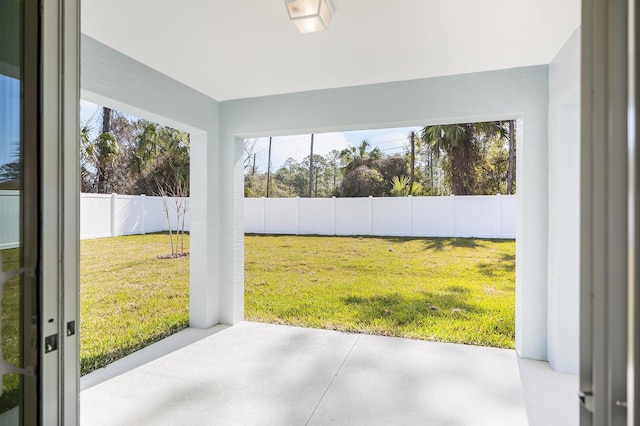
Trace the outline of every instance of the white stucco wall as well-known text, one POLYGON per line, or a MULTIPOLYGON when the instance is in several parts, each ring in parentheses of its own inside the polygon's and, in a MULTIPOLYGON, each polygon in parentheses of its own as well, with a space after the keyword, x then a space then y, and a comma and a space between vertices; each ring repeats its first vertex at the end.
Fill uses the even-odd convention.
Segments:
POLYGON ((233 208, 224 212, 223 221, 228 226, 233 225, 233 238, 223 244, 230 249, 221 253, 220 265, 225 271, 223 275, 233 281, 232 287, 225 290, 233 293, 234 305, 225 307, 235 312, 243 312, 243 275, 242 180, 242 138, 251 137, 366 129, 515 118, 519 120, 517 157, 518 169, 517 177, 518 199, 516 275, 516 347, 522 357, 547 359, 547 252, 548 182, 547 178, 548 98, 548 66, 537 66, 516 69, 317 91, 220 102, 220 140, 224 150, 220 165, 222 176, 221 196, 223 204, 233 208))
POLYGON ((549 66, 549 220, 548 287, 549 298, 548 309, 548 355, 550 364, 557 371, 577 374, 579 367, 579 295, 580 167, 580 30, 577 30, 568 41, 549 66))
POLYGON ((218 141, 219 129, 219 106, 218 102, 83 34, 81 40, 81 93, 83 99, 189 132, 191 137, 191 205, 190 310, 190 325, 202 329, 220 323, 233 323, 237 319, 223 316, 219 306, 233 303, 220 297, 221 282, 231 283, 231 279, 219 267, 222 252, 229 249, 223 245, 229 241, 222 238, 229 227, 222 226, 222 211, 234 209, 223 204, 220 195, 221 182, 227 182, 234 178, 221 179, 218 165, 221 151, 218 141))

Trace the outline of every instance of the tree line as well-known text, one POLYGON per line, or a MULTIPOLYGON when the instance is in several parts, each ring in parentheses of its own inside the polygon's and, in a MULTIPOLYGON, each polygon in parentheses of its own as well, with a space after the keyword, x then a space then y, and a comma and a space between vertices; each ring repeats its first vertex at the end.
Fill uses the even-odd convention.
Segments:
POLYGON ((266 171, 256 169, 254 149, 256 140, 245 140, 245 197, 332 197, 399 196, 478 195, 515 194, 516 167, 515 163, 516 135, 515 121, 492 121, 487 122, 424 126, 420 132, 413 131, 408 134, 405 152, 389 156, 363 139, 358 146, 340 150, 333 150, 326 155, 313 154, 313 135, 311 135, 311 153, 300 162, 290 158, 276 170, 272 171, 270 157, 266 171))
MULTIPOLYGON (((317 197, 414 196, 515 194, 516 168, 515 162, 516 132, 514 121, 492 121, 486 122, 427 126, 408 134, 404 152, 390 156, 364 140, 357 146, 320 155, 313 152, 313 134, 310 138, 310 154, 301 161, 290 158, 276 170, 272 170, 270 157, 267 170, 257 170, 253 149, 257 140, 245 140, 245 197, 317 197)), ((81 188, 84 192, 188 196, 189 178, 189 135, 178 130, 124 114, 108 108, 100 108, 100 115, 82 124, 80 146, 81 188)))
POLYGON ((188 194, 190 160, 189 153, 190 143, 189 134, 178 130, 124 114, 103 106, 99 115, 81 124, 80 157, 81 192, 184 196, 188 194))
POLYGON ((189 134, 178 130, 124 114, 102 106, 99 117, 94 117, 81 125, 80 134, 80 183, 82 192, 97 193, 144 194, 163 197, 163 211, 167 222, 171 253, 158 257, 162 259, 189 256, 185 249, 185 218, 189 209, 190 141, 189 134), (172 214, 175 218, 175 224, 171 219, 172 214))

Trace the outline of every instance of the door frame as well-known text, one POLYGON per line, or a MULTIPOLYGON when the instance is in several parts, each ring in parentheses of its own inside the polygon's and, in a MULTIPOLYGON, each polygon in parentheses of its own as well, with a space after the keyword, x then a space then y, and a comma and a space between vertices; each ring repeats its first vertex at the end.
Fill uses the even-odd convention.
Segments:
POLYGON ((41 424, 77 425, 79 421, 79 243, 79 134, 80 54, 80 0, 39 0, 40 14, 39 97, 39 114, 36 121, 27 124, 38 128, 40 153, 40 257, 39 261, 40 283, 40 392, 41 424), (57 335, 58 349, 47 350, 46 339, 57 335))
POLYGON ((615 425, 634 424, 633 415, 627 416, 627 371, 633 371, 633 365, 628 365, 628 333, 628 315, 629 267, 633 267, 634 261, 628 261, 629 250, 627 238, 631 215, 628 210, 630 189, 629 174, 633 169, 633 165, 628 166, 629 157, 627 127, 628 100, 629 28, 629 8, 634 0, 582 0, 582 54, 581 93, 582 109, 581 174, 580 273, 581 277, 580 326, 580 425, 615 425))

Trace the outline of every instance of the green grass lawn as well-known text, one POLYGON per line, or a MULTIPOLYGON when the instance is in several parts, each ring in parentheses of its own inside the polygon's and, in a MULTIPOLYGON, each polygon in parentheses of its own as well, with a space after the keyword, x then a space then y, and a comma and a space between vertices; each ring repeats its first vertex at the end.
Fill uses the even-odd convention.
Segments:
MULTIPOLYGON (((170 253, 169 238, 168 234, 151 234, 81 241, 81 285, 80 304, 81 374, 86 374, 188 326, 189 258, 157 259, 158 255, 170 253)), ((188 235, 184 240, 188 251, 188 235)))
POLYGON ((248 320, 393 336, 509 348, 514 348, 515 324, 515 244, 514 240, 328 237, 302 236, 246 236, 245 243, 245 315, 248 320))

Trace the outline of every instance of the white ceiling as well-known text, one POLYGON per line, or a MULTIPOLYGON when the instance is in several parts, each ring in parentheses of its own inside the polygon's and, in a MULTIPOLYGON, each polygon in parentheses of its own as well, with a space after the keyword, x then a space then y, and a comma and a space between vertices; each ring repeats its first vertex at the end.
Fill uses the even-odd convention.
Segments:
POLYGON ((580 23, 580 0, 333 0, 335 15, 327 32, 300 34, 289 20, 283 0, 82 0, 82 32, 163 73, 218 100, 230 99, 448 75, 549 63, 580 23))

